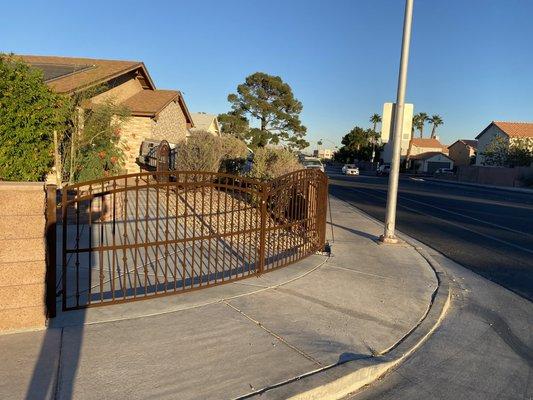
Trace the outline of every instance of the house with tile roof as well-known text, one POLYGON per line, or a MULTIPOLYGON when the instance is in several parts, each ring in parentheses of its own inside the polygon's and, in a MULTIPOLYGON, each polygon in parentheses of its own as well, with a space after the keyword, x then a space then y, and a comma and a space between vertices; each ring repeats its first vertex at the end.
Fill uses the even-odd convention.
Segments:
POLYGON ((448 146, 449 155, 453 160, 455 166, 466 166, 470 165, 475 161, 477 149, 477 140, 461 139, 453 143, 452 145, 448 146))
POLYGON ((136 172, 140 169, 136 162, 142 142, 147 139, 158 140, 166 140, 171 143, 177 143, 186 138, 190 128, 194 127, 193 120, 181 93, 176 90, 158 90, 143 63, 138 61, 107 60, 84 58, 24 55, 17 55, 21 60, 43 71, 45 83, 57 93, 73 94, 101 85, 106 89, 83 104, 85 111, 112 98, 116 104, 125 105, 131 111, 131 117, 121 128, 121 139, 126 145, 126 159, 125 168, 127 173, 136 172))
POLYGON ((435 138, 413 138, 410 140, 406 158, 406 168, 417 173, 432 173, 441 168, 453 168, 453 160, 448 155, 448 148, 435 138))
POLYGON ((485 160, 484 153, 486 148, 498 137, 502 138, 504 142, 509 146, 515 141, 526 139, 531 139, 533 142, 533 123, 529 122, 515 122, 493 121, 475 137, 478 142, 477 148, 476 165, 485 165, 485 160))
POLYGON ((441 143, 438 139, 434 138, 412 138, 409 143, 408 158, 422 153, 429 152, 441 152, 445 154, 448 152, 447 147, 441 143))
POLYGON ((191 133, 205 132, 209 132, 215 136, 220 136, 221 134, 219 123, 216 115, 203 112, 198 112, 196 113, 191 113, 192 118, 194 123, 194 127, 190 129, 191 133))
POLYGON ((418 154, 410 157, 409 161, 411 170, 417 173, 433 174, 439 169, 443 168, 450 169, 454 168, 454 161, 447 155, 439 151, 431 151, 418 154))

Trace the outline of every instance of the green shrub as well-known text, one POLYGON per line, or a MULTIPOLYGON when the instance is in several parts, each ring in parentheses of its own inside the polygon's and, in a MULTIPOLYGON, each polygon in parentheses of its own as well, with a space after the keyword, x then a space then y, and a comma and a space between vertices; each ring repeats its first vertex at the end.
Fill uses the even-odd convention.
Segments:
POLYGON ((68 101, 66 97, 53 93, 44 82, 42 72, 18 60, 12 56, 0 54, 0 180, 23 181, 31 181, 44 180, 47 173, 51 171, 53 163, 53 134, 55 129, 60 136, 65 129, 68 116, 68 101))
POLYGON ((295 154, 285 149, 266 147, 262 148, 258 148, 254 155, 254 160, 252 168, 249 174, 251 177, 263 180, 268 180, 276 178, 280 176, 297 170, 302 168, 295 154))
POLYGON ((120 133, 121 125, 128 119, 129 111, 123 107, 115 105, 111 99, 103 103, 93 106, 90 111, 86 111, 82 129, 80 130, 80 134, 75 147, 77 149, 74 160, 75 170, 75 179, 77 182, 91 180, 119 174, 124 164, 124 144, 120 140, 120 133))

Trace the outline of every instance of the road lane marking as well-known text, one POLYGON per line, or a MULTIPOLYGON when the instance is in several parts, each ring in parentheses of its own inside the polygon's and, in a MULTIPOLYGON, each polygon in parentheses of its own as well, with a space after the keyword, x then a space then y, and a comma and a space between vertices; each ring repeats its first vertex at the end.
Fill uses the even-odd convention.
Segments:
MULTIPOLYGON (((501 243, 528 253, 533 254, 533 250, 523 247, 489 235, 485 234, 464 226, 458 223, 453 222, 433 215, 422 212, 421 211, 398 203, 398 206, 417 213, 423 215, 439 220, 448 224, 452 225, 481 236, 501 243)), ((382 197, 375 194, 370 193, 366 193, 354 188, 350 189, 362 194, 367 195, 378 198, 381 200, 387 200, 382 197)))
MULTIPOLYGON (((418 200, 410 199, 412 198, 405 197, 405 193, 398 192, 398 197, 412 202, 421 204, 430 207, 434 208, 438 210, 466 218, 488 225, 515 233, 522 235, 525 235, 533 237, 533 234, 526 232, 518 230, 494 223, 482 220, 468 215, 453 211, 440 207, 418 200)), ((373 190, 377 191, 382 189, 365 188, 363 189, 373 190)), ((417 195, 416 192, 409 191, 408 193, 412 195, 417 195)))
MULTIPOLYGON (((477 198, 452 194, 440 192, 442 193, 438 193, 440 198, 461 201, 468 201, 473 203, 477 203, 494 206, 501 206, 509 208, 514 208, 533 212, 533 206, 529 203, 524 203, 516 204, 498 200, 494 200, 482 198, 477 198)), ((386 188, 380 189, 376 189, 375 183, 361 181, 363 182, 358 182, 358 188, 364 189, 379 190, 386 191, 386 188)), ((408 188, 402 188, 402 193, 407 194, 420 195, 420 186, 416 187, 408 188)), ((349 180, 338 180, 335 181, 335 185, 353 188, 349 180)), ((436 193, 429 190, 425 192, 429 195, 433 195, 436 193)))
POLYGON ((421 201, 408 198, 404 196, 402 196, 403 199, 431 207, 436 209, 442 211, 459 216, 473 220, 478 222, 505 230, 522 235, 525 235, 533 237, 533 234, 517 230, 497 224, 486 221, 473 217, 454 211, 449 210, 436 206, 421 201))

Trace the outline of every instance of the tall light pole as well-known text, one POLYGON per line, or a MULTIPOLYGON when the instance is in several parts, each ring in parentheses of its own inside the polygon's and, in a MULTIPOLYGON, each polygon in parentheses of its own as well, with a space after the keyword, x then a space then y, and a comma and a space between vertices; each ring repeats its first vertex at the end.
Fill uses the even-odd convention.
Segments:
POLYGON ((380 241, 393 244, 398 242, 395 233, 397 198, 399 175, 401 144, 403 127, 404 107, 407 77, 407 73, 411 32, 413 5, 413 0, 406 0, 401 54, 398 83, 393 133, 393 150, 390 173, 389 175, 384 234, 380 237, 380 241))

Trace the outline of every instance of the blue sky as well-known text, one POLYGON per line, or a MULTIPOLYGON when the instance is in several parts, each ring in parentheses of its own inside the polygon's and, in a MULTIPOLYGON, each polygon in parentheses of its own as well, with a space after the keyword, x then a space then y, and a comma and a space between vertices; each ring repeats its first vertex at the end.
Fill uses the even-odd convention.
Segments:
MULTIPOLYGON (((369 126, 368 117, 375 112, 381 113, 383 102, 395 100, 403 17, 404 0, 242 1, 93 1, 89 2, 23 1, 5 2, 0 18, 1 51, 25 54, 56 55, 138 60, 145 62, 158 88, 182 90, 190 110, 217 113, 229 110, 226 98, 249 73, 261 71, 280 76, 291 85, 296 96, 305 105, 301 120, 308 128, 308 140, 315 141, 321 138, 338 143, 343 135, 355 125, 369 126)), ((415 112, 439 113, 446 123, 440 129, 441 140, 448 144, 459 138, 472 138, 492 120, 533 121, 533 111, 533 0, 415 0, 411 53, 406 100, 415 104, 415 112)))

